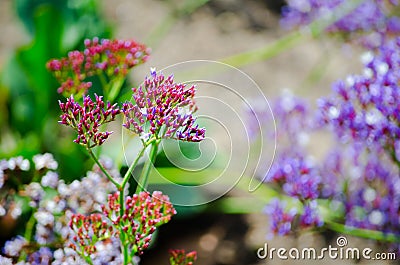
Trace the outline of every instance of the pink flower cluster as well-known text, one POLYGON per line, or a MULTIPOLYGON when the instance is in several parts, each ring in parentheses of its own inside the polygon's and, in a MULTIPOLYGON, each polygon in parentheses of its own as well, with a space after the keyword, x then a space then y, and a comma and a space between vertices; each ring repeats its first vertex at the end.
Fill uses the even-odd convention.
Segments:
POLYGON ((108 207, 104 206, 102 208, 104 215, 107 216, 114 226, 122 228, 122 231, 127 235, 126 239, 128 244, 130 244, 134 253, 142 254, 144 249, 146 249, 149 245, 153 234, 157 227, 170 221, 171 217, 176 214, 176 212, 169 200, 168 196, 164 195, 160 191, 155 191, 151 194, 147 192, 142 192, 138 194, 134 194, 132 197, 128 196, 125 201, 125 206, 122 216, 120 213, 119 192, 108 196, 108 207))
POLYGON ((87 216, 80 214, 73 214, 68 225, 74 232, 70 239, 69 247, 73 249, 83 256, 87 256, 96 252, 96 243, 102 241, 117 237, 125 238, 126 242, 122 242, 130 246, 132 254, 137 254, 141 255, 145 249, 149 246, 152 236, 158 226, 167 223, 176 212, 169 200, 168 196, 164 195, 160 191, 156 191, 151 194, 147 192, 142 192, 126 198, 123 213, 121 216, 121 207, 119 199, 119 192, 108 195, 108 204, 101 207, 104 214, 96 213, 87 216), (120 235, 124 232, 124 236, 120 235))
POLYGON ((205 129, 198 127, 195 123, 196 119, 192 115, 197 109, 194 101, 195 91, 195 87, 186 88, 185 84, 175 83, 172 75, 166 78, 161 74, 157 75, 156 70, 151 70, 151 78, 146 78, 143 85, 138 88, 133 88, 133 102, 123 103, 122 110, 126 118, 125 122, 123 126, 139 135, 144 141, 154 135, 157 139, 165 138, 171 138, 184 141, 198 142, 205 138, 205 129))
POLYGON ((102 133, 100 130, 100 126, 106 123, 113 121, 120 111, 116 104, 113 105, 109 102, 105 104, 102 96, 95 95, 95 102, 89 96, 85 96, 83 100, 83 106, 74 100, 72 94, 65 103, 59 102, 60 107, 63 113, 60 117, 61 119, 60 123, 72 127, 77 131, 78 135, 74 142, 91 148, 95 146, 103 144, 112 132, 107 131, 102 133))
POLYGON ((111 226, 103 219, 101 214, 92 214, 88 216, 85 216, 81 214, 73 214, 69 223, 69 227, 76 232, 72 238, 72 242, 68 246, 78 253, 83 256, 88 256, 96 252, 96 242, 101 241, 105 238, 108 238, 113 231, 113 227, 111 226))
POLYGON ((170 257, 170 264, 173 265, 193 265, 194 261, 197 259, 197 255, 196 251, 192 251, 188 253, 185 252, 185 250, 181 250, 180 249, 176 250, 171 250, 169 251, 170 257))
POLYGON ((84 42, 85 47, 84 51, 72 51, 68 53, 68 56, 60 59, 53 59, 48 62, 46 66, 53 74, 61 85, 58 89, 58 93, 62 93, 68 96, 71 94, 86 94, 87 91, 93 84, 85 79, 89 77, 97 75, 110 79, 114 77, 125 77, 131 68, 147 61, 150 51, 146 46, 131 40, 126 41, 122 40, 113 40, 93 38, 93 40, 86 39, 84 42))

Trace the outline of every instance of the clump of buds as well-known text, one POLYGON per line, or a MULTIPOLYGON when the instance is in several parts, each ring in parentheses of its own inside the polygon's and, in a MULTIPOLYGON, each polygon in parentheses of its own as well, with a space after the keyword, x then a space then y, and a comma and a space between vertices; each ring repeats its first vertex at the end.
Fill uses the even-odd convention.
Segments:
POLYGON ((112 132, 108 131, 104 132, 100 131, 100 126, 106 123, 113 121, 117 115, 121 112, 115 103, 113 106, 110 102, 104 103, 102 96, 95 95, 95 102, 88 96, 83 97, 83 106, 74 100, 72 95, 68 98, 66 103, 58 102, 63 113, 60 117, 61 119, 60 123, 71 127, 77 131, 78 135, 74 142, 90 148, 103 144, 112 132))
POLYGON ((132 197, 128 196, 125 201, 125 207, 121 216, 121 206, 119 200, 119 192, 108 196, 108 207, 104 206, 102 208, 104 215, 107 216, 114 226, 122 229, 126 236, 125 238, 126 242, 121 242, 124 244, 129 244, 131 247, 131 252, 141 254, 149 245, 153 234, 157 227, 168 222, 176 212, 169 200, 168 196, 164 195, 160 191, 155 191, 151 194, 147 192, 142 192, 138 194, 134 194, 132 197))
POLYGON ((192 251, 188 253, 185 252, 185 250, 171 250, 169 251, 170 257, 170 264, 173 265, 193 265, 194 261, 197 259, 197 255, 196 251, 192 251))
POLYGON ((103 218, 101 214, 92 214, 88 216, 85 216, 81 214, 73 214, 69 223, 69 227, 75 232, 68 247, 70 247, 82 256, 88 256, 96 252, 96 248, 95 244, 100 241, 104 240, 111 237, 115 232, 112 226, 103 218))
POLYGON ((68 56, 60 59, 53 59, 48 62, 46 66, 54 75, 61 85, 58 89, 58 93, 68 96, 71 94, 86 94, 88 89, 93 85, 87 78, 97 75, 102 80, 107 82, 114 78, 125 77, 131 68, 147 61, 150 51, 151 50, 144 45, 131 40, 114 40, 94 38, 92 40, 88 39, 84 40, 85 49, 82 51, 72 51, 68 53, 68 56))
POLYGON ((196 119, 193 115, 197 108, 194 101, 195 91, 196 91, 194 86, 187 88, 185 84, 175 83, 172 75, 166 78, 161 74, 157 75, 155 69, 151 69, 151 78, 146 78, 143 85, 137 88, 133 88, 133 102, 128 102, 123 104, 122 111, 126 118, 123 126, 137 134, 146 142, 152 135, 158 139, 163 139, 171 138, 184 141, 199 142, 205 138, 205 129, 198 127, 195 123, 196 119))

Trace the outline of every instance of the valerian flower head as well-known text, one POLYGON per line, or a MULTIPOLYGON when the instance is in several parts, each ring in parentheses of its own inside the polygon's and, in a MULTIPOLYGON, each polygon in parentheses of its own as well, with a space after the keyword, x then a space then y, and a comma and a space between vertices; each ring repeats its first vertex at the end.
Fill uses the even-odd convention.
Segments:
POLYGON ((123 104, 122 111, 126 118, 123 126, 137 134, 144 140, 154 137, 158 139, 165 138, 163 139, 171 138, 184 141, 199 142, 205 138, 205 129, 195 124, 196 119, 193 115, 197 108, 194 101, 195 91, 194 85, 187 88, 185 84, 175 83, 172 75, 166 78, 162 74, 158 74, 152 69, 150 78, 146 78, 143 85, 137 88, 133 88, 133 102, 127 102, 123 104))
POLYGON ((63 113, 60 117, 61 119, 60 123, 71 127, 77 131, 78 135, 74 142, 90 148, 103 144, 105 140, 109 137, 112 132, 106 131, 104 132, 100 131, 100 126, 106 123, 113 121, 121 111, 116 104, 112 105, 110 102, 104 103, 102 96, 95 95, 95 102, 88 96, 84 97, 82 106, 73 99, 75 98, 71 95, 65 103, 59 102, 59 105, 63 113))
POLYGON ((53 74, 61 85, 58 89, 58 93, 61 93, 67 96, 71 94, 85 94, 92 84, 87 78, 96 75, 100 75, 109 79, 108 81, 114 78, 125 77, 130 69, 135 66, 147 61, 150 50, 144 45, 131 40, 114 40, 93 38, 92 40, 86 39, 84 42, 85 47, 84 51, 72 51, 68 53, 68 56, 60 59, 52 59, 47 63, 47 67, 53 74))
POLYGON ((108 196, 108 205, 102 207, 103 213, 111 221, 114 226, 121 228, 127 237, 127 244, 130 244, 133 253, 141 255, 145 249, 149 246, 153 234, 157 227, 170 221, 171 217, 176 214, 176 212, 167 196, 158 191, 155 191, 151 194, 147 192, 142 192, 138 194, 134 194, 132 197, 128 196, 125 201, 124 213, 121 217, 120 212, 119 192, 108 196))

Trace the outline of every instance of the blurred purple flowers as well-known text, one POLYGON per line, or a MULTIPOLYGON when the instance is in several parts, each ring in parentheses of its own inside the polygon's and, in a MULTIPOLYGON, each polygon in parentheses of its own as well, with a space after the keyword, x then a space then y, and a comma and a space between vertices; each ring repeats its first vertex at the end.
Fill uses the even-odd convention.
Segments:
POLYGON ((338 81, 333 86, 333 94, 327 99, 319 100, 319 107, 320 111, 319 118, 320 122, 329 125, 334 131, 342 143, 352 141, 361 142, 371 149, 379 148, 383 148, 391 154, 396 161, 398 161, 396 154, 399 154, 400 125, 400 91, 399 87, 400 79, 400 75, 399 71, 400 67, 400 39, 395 40, 389 41, 374 54, 367 52, 363 58, 365 66, 363 75, 353 75, 348 77, 346 81, 338 81))
POLYGON ((315 112, 311 112, 307 102, 287 94, 277 99, 272 108, 276 117, 278 148, 277 157, 265 180, 281 192, 283 198, 272 200, 265 210, 271 217, 271 228, 273 232, 281 235, 289 233, 299 228, 321 226, 324 220, 338 222, 351 228, 369 229, 396 236, 400 236, 400 181, 399 177, 400 165, 399 159, 400 119, 399 73, 400 65, 400 39, 387 40, 376 52, 369 51, 361 57, 365 67, 362 75, 351 75, 344 81, 338 81, 333 84, 333 92, 331 96, 318 100, 318 107, 315 112), (304 140, 317 133, 323 133, 331 150, 315 158, 304 140), (289 211, 285 207, 285 202, 290 197, 296 208, 289 211), (320 207, 325 208, 328 212, 321 216, 320 207), (326 199, 328 204, 319 205, 320 199, 326 199), (326 132, 332 132, 335 137, 327 137, 326 132))
POLYGON ((304 228, 312 226, 321 226, 323 222, 317 207, 316 199, 321 197, 321 191, 324 185, 320 170, 315 164, 311 156, 306 155, 306 149, 313 126, 310 116, 310 109, 306 101, 296 97, 286 90, 281 97, 277 98, 272 107, 274 113, 276 124, 276 138, 278 145, 277 156, 265 179, 266 182, 278 189, 285 195, 292 198, 294 206, 290 210, 286 209, 286 202, 281 201, 277 198, 273 199, 267 206, 265 211, 271 218, 271 231, 276 234, 281 235, 286 235, 300 227, 304 228), (298 218, 301 222, 297 222, 298 218))
POLYGON ((297 213, 297 209, 293 208, 288 212, 285 208, 286 205, 282 202, 279 199, 275 198, 266 206, 264 212, 271 218, 270 221, 271 222, 270 227, 271 232, 278 235, 282 236, 287 234, 291 232, 292 228, 292 223, 297 213))
MULTIPOLYGON (((368 0, 364 1, 351 12, 330 25, 326 30, 331 33, 342 33, 343 36, 357 39, 363 35, 362 42, 368 46, 378 46, 386 37, 400 33, 400 19, 393 15, 393 7, 398 5, 398 0, 368 0)), ((299 26, 309 25, 312 22, 321 19, 328 19, 332 17, 336 8, 348 4, 352 1, 338 0, 287 0, 288 5, 282 10, 282 18, 281 23, 284 28, 290 29, 299 26)))

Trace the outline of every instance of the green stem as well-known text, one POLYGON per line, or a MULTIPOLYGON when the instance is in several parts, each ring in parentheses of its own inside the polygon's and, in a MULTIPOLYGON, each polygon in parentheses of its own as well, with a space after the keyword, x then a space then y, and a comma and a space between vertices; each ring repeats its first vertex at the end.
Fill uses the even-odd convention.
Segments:
POLYGON ((305 39, 303 35, 299 31, 295 31, 266 46, 256 49, 233 55, 220 60, 221 62, 235 67, 239 67, 247 65, 253 63, 269 59, 297 45, 301 40, 305 39))
POLYGON ((343 224, 338 223, 331 221, 325 221, 325 223, 329 229, 330 229, 337 232, 354 236, 369 239, 371 239, 383 242, 398 243, 400 242, 400 236, 397 235, 392 233, 385 233, 380 231, 350 227, 343 224))
POLYGON ((98 74, 99 79, 103 89, 103 91, 108 90, 108 83, 106 79, 106 75, 105 77, 104 71, 100 71, 98 74))
POLYGON ((84 256, 83 254, 80 256, 84 257, 85 260, 88 264, 93 265, 93 263, 90 257, 91 256, 84 256))
POLYGON ((34 225, 35 225, 35 221, 34 212, 33 212, 28 221, 26 225, 26 229, 25 231, 24 238, 29 242, 31 241, 34 225))
POLYGON ((387 149, 389 153, 391 158, 398 168, 400 169, 400 161, 397 159, 396 152, 393 147, 389 147, 385 148, 387 149))
POLYGON ((151 147, 149 157, 145 164, 141 175, 138 182, 137 193, 138 193, 145 190, 147 186, 148 179, 152 164, 153 165, 154 164, 156 156, 158 150, 158 146, 160 142, 161 141, 157 140, 151 143, 151 147))
POLYGON ((130 260, 130 258, 128 252, 128 244, 126 243, 125 232, 121 229, 120 228, 120 233, 121 245, 123 256, 123 263, 124 265, 128 265, 130 260))
MULTIPOLYGON (((35 211, 33 211, 32 214, 29 219, 26 225, 25 234, 24 232, 24 237, 28 243, 30 243, 32 238, 33 231, 36 221, 36 220, 34 216, 35 211)), ((20 256, 19 261, 25 261, 27 256, 25 252, 23 252, 20 256)))
MULTIPOLYGON (((148 141, 144 143, 142 148, 136 157, 134 161, 130 166, 124 176, 121 184, 118 188, 120 193, 119 194, 120 212, 120 216, 122 217, 124 213, 124 206, 125 196, 124 192, 126 184, 128 183, 133 171, 136 167, 140 159, 149 145, 153 145, 157 142, 156 138, 153 138, 148 141)), ((121 245, 123 256, 123 264, 126 265, 131 261, 131 257, 129 254, 129 246, 126 242, 126 235, 122 228, 120 230, 120 235, 121 245)))
POLYGON ((86 148, 89 154, 93 160, 94 160, 101 170, 106 176, 117 188, 118 189, 120 189, 121 185, 113 179, 113 178, 107 171, 99 161, 91 149, 92 148, 86 148))
POLYGON ((120 202, 120 214, 121 218, 124 212, 124 196, 125 198, 124 191, 125 187, 129 180, 132 175, 133 170, 134 170, 138 163, 141 157, 143 156, 144 152, 149 144, 150 144, 156 139, 154 138, 142 146, 142 149, 140 151, 134 161, 129 168, 125 174, 123 178, 123 180, 120 186, 120 194, 119 198, 120 202))
POLYGON ((137 165, 139 161, 139 159, 143 156, 144 152, 148 146, 156 141, 155 137, 154 139, 153 137, 152 139, 145 143, 141 150, 138 154, 135 160, 131 165, 128 170, 125 174, 121 185, 122 188, 125 187, 125 186, 129 180, 131 176, 131 174, 134 169, 137 165))
POLYGON ((107 100, 109 100, 112 104, 118 95, 125 80, 124 78, 119 77, 111 81, 111 82, 108 87, 109 88, 107 96, 107 100))

